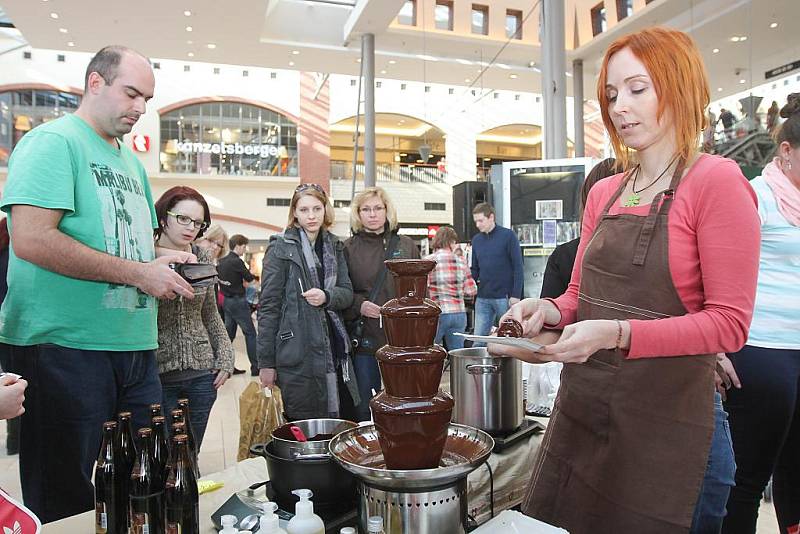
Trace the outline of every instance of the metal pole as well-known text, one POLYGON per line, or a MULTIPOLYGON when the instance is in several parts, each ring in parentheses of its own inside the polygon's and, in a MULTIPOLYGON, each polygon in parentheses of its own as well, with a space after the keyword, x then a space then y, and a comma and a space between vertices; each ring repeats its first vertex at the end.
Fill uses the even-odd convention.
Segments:
POLYGON ((564 4, 563 0, 543 0, 541 10, 541 17, 540 28, 543 60, 542 77, 542 87, 545 121, 544 142, 545 158, 550 159, 564 158, 567 154, 566 149, 567 144, 566 127, 566 78, 565 17, 564 4))
POLYGON ((574 113, 574 133, 575 137, 574 141, 575 157, 585 157, 584 126, 584 110, 583 61, 579 59, 573 60, 573 87, 574 113))
POLYGON ((364 179, 365 187, 376 186, 376 154, 375 131, 375 101, 374 34, 363 34, 362 39, 362 64, 364 76, 365 92, 365 106, 364 113, 365 119, 364 152, 365 174, 364 179))

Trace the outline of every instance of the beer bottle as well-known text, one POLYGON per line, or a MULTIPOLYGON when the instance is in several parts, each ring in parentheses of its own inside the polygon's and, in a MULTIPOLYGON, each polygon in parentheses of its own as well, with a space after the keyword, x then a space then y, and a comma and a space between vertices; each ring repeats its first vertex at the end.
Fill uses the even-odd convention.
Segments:
POLYGON ((136 458, 136 450, 131 427, 131 412, 126 411, 118 413, 118 423, 114 440, 115 456, 118 467, 118 476, 116 477, 118 489, 117 494, 122 496, 121 501, 120 508, 124 507, 124 513, 127 527, 130 527, 129 505, 128 498, 130 487, 130 477, 136 458))
MULTIPOLYGON (((197 452, 191 448, 191 440, 188 438, 186 426, 185 422, 179 422, 177 423, 173 423, 172 427, 173 429, 173 437, 182 434, 187 435, 187 447, 189 451, 190 459, 192 462, 193 469, 196 478, 199 478, 199 472, 197 452)), ((174 449, 174 443, 173 446, 174 449)))
POLYGON ((131 477, 130 496, 131 534, 163 534, 163 481, 156 476, 153 464, 152 449, 152 430, 148 428, 143 428, 138 431, 140 447, 131 477))
POLYGON ((166 480, 166 465, 169 458, 169 444, 167 436, 167 431, 165 425, 165 418, 161 416, 152 417, 152 424, 151 429, 153 430, 152 437, 153 442, 152 447, 155 464, 160 473, 162 479, 166 480))
POLYGON ((184 421, 186 424, 187 435, 189 442, 190 449, 196 450, 196 437, 191 421, 189 405, 189 400, 186 398, 182 398, 177 400, 177 404, 178 408, 182 410, 184 415, 184 421))
POLYGON ((151 417, 163 416, 162 407, 162 405, 157 403, 153 403, 155 404, 151 404, 149 408, 150 414, 151 419, 153 418, 151 417))
MULTIPOLYGON (((175 452, 176 454, 174 443, 170 438, 170 448, 167 462, 165 468, 167 473, 169 473, 171 466, 174 462, 175 452)), ((172 433, 172 437, 180 435, 185 435, 185 424, 182 422, 178 422, 171 425, 172 433)))
POLYGON ((177 406, 183 411, 184 417, 184 421, 186 425, 186 432, 188 439, 189 449, 193 457, 193 463, 196 477, 199 478, 199 464, 198 459, 199 451, 196 438, 193 427, 191 423, 191 419, 189 405, 189 400, 186 398, 177 399, 177 406))
POLYGON ((117 421, 104 422, 102 443, 95 469, 94 480, 95 490, 96 534, 125 534, 127 530, 126 511, 127 495, 117 493, 119 489, 117 479, 119 475, 117 471, 118 465, 114 447, 114 435, 117 428, 117 421))
POLYGON ((166 517, 165 528, 166 534, 199 534, 199 498, 197 482, 191 463, 191 459, 188 448, 188 436, 184 434, 178 434, 172 438, 174 453, 167 479, 165 493, 166 509, 165 513, 166 517))
MULTIPOLYGON (((172 426, 177 423, 185 424, 185 420, 183 410, 179 409, 173 409, 170 413, 172 426)), ((172 436, 174 437, 176 434, 173 432, 172 436)))

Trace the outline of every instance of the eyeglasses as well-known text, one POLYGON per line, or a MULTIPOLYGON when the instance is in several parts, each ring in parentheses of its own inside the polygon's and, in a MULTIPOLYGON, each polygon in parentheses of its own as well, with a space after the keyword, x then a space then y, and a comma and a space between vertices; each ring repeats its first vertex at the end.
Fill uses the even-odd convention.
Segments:
POLYGON ((326 196, 326 193, 320 185, 313 183, 304 183, 297 186, 294 193, 300 193, 305 191, 309 189, 314 189, 320 193, 324 196, 326 196))
POLYGON ((195 220, 185 215, 167 211, 167 215, 174 216, 179 224, 183 226, 188 226, 193 225, 195 229, 199 230, 203 230, 208 227, 208 223, 204 221, 200 220, 195 220))
POLYGON ((371 207, 363 206, 365 207, 361 207, 359 211, 364 214, 378 214, 384 211, 387 208, 384 206, 379 206, 371 207))

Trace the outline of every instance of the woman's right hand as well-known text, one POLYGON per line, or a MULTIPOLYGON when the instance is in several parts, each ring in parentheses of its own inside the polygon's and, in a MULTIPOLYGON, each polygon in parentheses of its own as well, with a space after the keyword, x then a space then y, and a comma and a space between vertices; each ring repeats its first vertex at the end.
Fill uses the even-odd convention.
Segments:
POLYGON ((547 321, 548 313, 552 314, 552 312, 558 313, 554 305, 548 301, 541 299, 527 298, 512 305, 506 313, 501 318, 499 323, 506 319, 514 319, 522 325, 523 329, 523 337, 532 338, 538 335, 546 322, 553 324, 558 322, 558 320, 547 321))
POLYGON ((277 373, 275 368, 262 368, 259 372, 259 376, 262 387, 267 388, 271 388, 275 385, 277 377, 277 373))
POLYGON ((380 318, 380 312, 381 308, 376 304, 367 300, 362 302, 360 309, 360 313, 365 317, 376 319, 380 318))
POLYGON ((28 382, 11 374, 3 376, 0 380, 0 419, 9 419, 20 415, 25 411, 23 404, 25 398, 24 393, 28 382))

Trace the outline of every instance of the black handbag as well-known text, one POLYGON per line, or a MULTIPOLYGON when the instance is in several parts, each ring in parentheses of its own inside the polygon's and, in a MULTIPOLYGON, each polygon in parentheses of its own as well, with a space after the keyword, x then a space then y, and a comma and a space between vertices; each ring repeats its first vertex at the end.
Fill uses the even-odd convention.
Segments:
MULTIPOLYGON (((354 352, 356 348, 360 348, 372 351, 376 349, 376 341, 364 337, 363 331, 364 329, 365 319, 361 314, 359 317, 350 323, 347 329, 350 334, 352 347, 354 352)), ((378 293, 382 287, 388 270, 384 262, 367 300, 374 303, 378 293)), ((391 237, 387 245, 385 256, 385 261, 391 258, 399 241, 399 237, 395 232, 391 237)))

